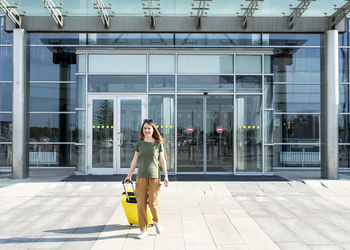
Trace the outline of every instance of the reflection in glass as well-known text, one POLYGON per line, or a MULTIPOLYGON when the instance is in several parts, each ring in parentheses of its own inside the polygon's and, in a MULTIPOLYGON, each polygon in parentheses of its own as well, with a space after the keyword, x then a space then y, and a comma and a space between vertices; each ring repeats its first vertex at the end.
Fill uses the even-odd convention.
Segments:
POLYGON ((12 81, 13 75, 13 68, 12 51, 12 47, 7 46, 5 47, 0 47, 0 81, 12 81))
POLYGON ((149 113, 148 117, 154 120, 159 127, 158 129, 163 137, 164 141, 164 148, 168 171, 175 171, 175 124, 174 122, 175 118, 175 114, 174 95, 150 95, 148 99, 149 101, 148 108, 149 106, 149 113))
POLYGON ((290 84, 274 84, 274 92, 275 110, 282 112, 320 112, 320 85, 312 85, 290 84))
POLYGON ((234 77, 232 76, 179 76, 177 77, 178 91, 181 92, 202 92, 206 91, 215 92, 226 92, 228 91, 233 92, 233 87, 234 77))
POLYGON ((174 92, 175 86, 175 76, 173 75, 150 75, 148 84, 150 93, 151 92, 174 92))
POLYGON ((260 55, 237 55, 236 58, 236 73, 239 74, 261 74, 262 70, 262 60, 260 55))
POLYGON ((86 77, 84 76, 77 76, 77 89, 78 89, 76 98, 77 100, 77 108, 85 108, 86 106, 86 77))
POLYGON ((350 112, 350 85, 340 84, 339 87, 339 112, 342 113, 342 112, 346 113, 350 112))
MULTIPOLYGON (((157 33, 155 34, 146 34, 138 33, 140 34, 126 33, 121 33, 117 34, 109 33, 90 33, 88 41, 90 46, 91 44, 98 45, 107 45, 128 46, 141 46, 145 45, 150 46, 168 46, 174 44, 174 34, 157 33)), ((130 6, 128 6, 128 14, 129 12, 130 6)), ((130 5, 129 1, 127 4, 130 5)))
POLYGON ((264 146, 264 164, 265 172, 273 172, 273 146, 264 146))
POLYGON ((194 47, 199 46, 212 46, 214 45, 222 47, 227 47, 239 45, 261 45, 261 34, 175 34, 175 39, 176 37, 175 44, 178 46, 194 47))
POLYGON ((338 127, 339 125, 339 142, 342 143, 350 143, 350 115, 339 115, 339 122, 338 127))
POLYGON ((281 143, 315 143, 319 142, 319 115, 305 114, 275 114, 274 123, 274 142, 281 143))
POLYGON ((76 114, 63 114, 51 113, 47 114, 37 113, 31 113, 30 116, 30 141, 35 142, 76 142, 76 114))
POLYGON ((76 59, 75 48, 55 47, 30 47, 30 80, 33 81, 75 81, 75 74, 77 70, 76 65, 76 59))
POLYGON ((262 77, 260 76, 236 76, 236 91, 239 92, 245 93, 249 93, 253 92, 254 93, 258 92, 262 92, 262 77))
POLYGON ((274 145, 274 167, 320 167, 320 153, 318 145, 274 145))
POLYGON ((77 55, 78 59, 78 72, 81 73, 85 73, 86 71, 86 55, 84 54, 79 54, 81 55, 77 55))
POLYGON ((236 138, 237 148, 237 162, 236 164, 238 172, 262 172, 262 146, 261 131, 262 127, 261 120, 261 104, 262 100, 261 96, 251 96, 237 96, 236 103, 237 120, 236 121, 237 134, 236 138))
POLYGON ((89 55, 89 62, 88 67, 89 73, 105 73, 126 74, 146 74, 146 55, 89 55))
POLYGON ((86 123, 86 111, 84 110, 78 110, 77 113, 77 121, 76 142, 79 143, 85 143, 86 123))
POLYGON ((12 87, 13 87, 11 83, 0 83, 0 111, 12 111, 12 87))
POLYGON ((86 43, 86 38, 87 34, 71 33, 30 33, 30 43, 34 45, 85 45, 86 43))
POLYGON ((178 73, 181 74, 233 74, 233 56, 229 55, 178 55, 178 73))
POLYGON ((273 78, 270 76, 266 77, 265 76, 264 87, 264 108, 273 108, 273 78))
POLYGON ((85 150, 86 146, 84 145, 78 145, 80 146, 76 146, 76 171, 83 172, 85 172, 85 158, 86 160, 85 150))
POLYGON ((74 166, 76 165, 77 159, 76 146, 69 144, 39 144, 31 143, 29 146, 29 164, 32 166, 62 166, 60 167, 74 166))
POLYGON ((135 76, 129 75, 110 76, 94 75, 90 75, 88 78, 88 84, 89 92, 146 92, 146 75, 133 75, 135 76))
POLYGON ((339 151, 338 155, 339 167, 342 168, 350 168, 350 145, 339 145, 339 151))
POLYGON ((0 144, 0 167, 11 167, 12 165, 12 144, 0 144))
POLYGON ((338 55, 339 61, 339 82, 349 82, 349 49, 340 48, 339 51, 338 55))
POLYGON ((174 55, 149 55, 149 73, 152 74, 159 74, 163 73, 168 74, 174 74, 175 69, 174 66, 175 62, 174 61, 174 55))
POLYGON ((320 44, 320 34, 264 34, 265 38, 267 35, 268 39, 264 39, 264 45, 269 45, 286 46, 284 45, 291 46, 319 46, 320 44))
POLYGON ((264 143, 267 144, 272 144, 273 142, 273 111, 264 111, 264 143))
POLYGON ((223 171, 228 172, 233 172, 233 96, 208 96, 206 100, 207 110, 207 122, 206 120, 207 129, 206 133, 207 137, 207 172, 219 172, 223 171))
POLYGON ((177 127, 177 164, 179 172, 203 172, 203 97, 193 96, 178 96, 177 106, 178 104, 177 115, 178 122, 177 127))
POLYGON ((272 68, 272 56, 266 55, 264 55, 264 72, 265 74, 269 74, 273 73, 272 68))
POLYGON ((121 116, 120 127, 121 144, 120 151, 120 168, 130 168, 130 163, 133 157, 135 151, 134 149, 137 142, 139 138, 140 130, 142 123, 142 109, 141 111, 142 105, 141 100, 120 100, 121 104, 121 108, 120 112, 121 116))
POLYGON ((11 142, 12 140, 12 114, 0 114, 0 142, 11 142))
POLYGON ((92 129, 93 133, 92 144, 93 145, 92 152, 92 168, 113 168, 113 145, 114 137, 113 133, 114 123, 114 111, 113 100, 93 100, 93 120, 92 129))
POLYGON ((30 83, 30 111, 48 111, 52 112, 63 111, 74 111, 76 106, 77 84, 73 83, 41 83, 35 84, 37 83, 30 83))
POLYGON ((13 43, 12 34, 13 33, 5 32, 4 29, 5 18, 4 16, 0 16, 0 44, 11 44, 13 43))
POLYGON ((275 74, 274 82, 320 82, 320 48, 277 48, 274 49, 273 62, 273 71, 275 74))

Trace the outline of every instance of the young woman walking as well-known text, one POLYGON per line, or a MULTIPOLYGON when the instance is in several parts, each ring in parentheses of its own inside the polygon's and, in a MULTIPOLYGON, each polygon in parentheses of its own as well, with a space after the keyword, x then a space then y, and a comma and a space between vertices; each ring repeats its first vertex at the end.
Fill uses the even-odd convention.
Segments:
POLYGON ((145 119, 142 124, 139 137, 139 141, 136 143, 134 156, 131 162, 129 174, 127 176, 124 181, 128 183, 132 176, 138 162, 139 164, 135 190, 137 203, 140 232, 138 236, 139 239, 143 239, 148 235, 147 230, 148 223, 147 220, 147 203, 151 211, 153 218, 153 223, 158 234, 162 233, 162 227, 160 226, 158 214, 158 197, 161 186, 160 175, 160 170, 158 164, 160 160, 162 170, 164 175, 164 184, 166 188, 169 182, 164 154, 163 140, 153 120, 149 119, 145 119))

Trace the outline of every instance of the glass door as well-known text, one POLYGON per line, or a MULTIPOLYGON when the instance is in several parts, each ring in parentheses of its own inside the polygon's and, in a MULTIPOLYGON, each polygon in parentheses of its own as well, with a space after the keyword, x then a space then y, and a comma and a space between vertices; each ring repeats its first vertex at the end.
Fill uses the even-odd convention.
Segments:
POLYGON ((143 120, 146 116, 146 100, 145 96, 128 96, 108 95, 101 96, 91 95, 88 99, 88 133, 87 137, 88 147, 88 172, 92 174, 124 174, 128 173, 130 165, 134 152, 134 146, 138 139, 141 126, 143 120))

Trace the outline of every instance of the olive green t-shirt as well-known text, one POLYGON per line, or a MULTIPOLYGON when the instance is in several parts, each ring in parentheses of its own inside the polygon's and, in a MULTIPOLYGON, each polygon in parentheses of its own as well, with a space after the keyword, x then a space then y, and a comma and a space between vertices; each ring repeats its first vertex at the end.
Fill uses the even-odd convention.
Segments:
POLYGON ((164 151, 163 150, 163 144, 159 144, 156 140, 152 142, 145 142, 144 140, 140 140, 136 143, 135 147, 135 151, 139 153, 139 161, 138 172, 137 176, 139 177, 152 178, 159 178, 160 176, 160 172, 158 164, 159 156, 160 152, 164 151))

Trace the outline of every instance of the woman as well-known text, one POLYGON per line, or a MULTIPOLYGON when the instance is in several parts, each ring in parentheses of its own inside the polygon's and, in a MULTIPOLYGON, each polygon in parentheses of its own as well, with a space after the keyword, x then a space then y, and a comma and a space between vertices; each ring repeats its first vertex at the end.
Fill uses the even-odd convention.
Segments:
POLYGON ((158 195, 161 187, 160 174, 160 170, 158 164, 159 160, 164 174, 164 184, 166 188, 168 185, 168 178, 165 159, 164 155, 163 140, 153 120, 145 119, 140 130, 139 141, 136 143, 134 156, 131 163, 129 173, 125 179, 125 182, 128 183, 138 163, 139 163, 138 172, 136 180, 136 188, 135 193, 137 201, 138 213, 140 232, 138 236, 139 239, 143 239, 148 235, 147 230, 148 223, 147 220, 147 204, 149 205, 153 218, 153 223, 158 234, 162 233, 162 229, 159 223, 158 212, 158 195))

